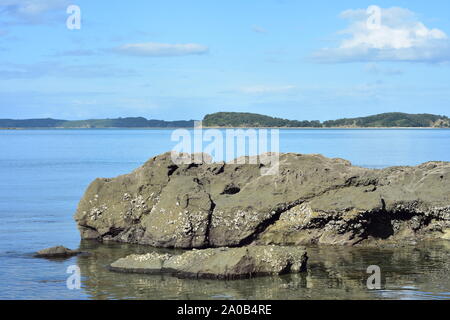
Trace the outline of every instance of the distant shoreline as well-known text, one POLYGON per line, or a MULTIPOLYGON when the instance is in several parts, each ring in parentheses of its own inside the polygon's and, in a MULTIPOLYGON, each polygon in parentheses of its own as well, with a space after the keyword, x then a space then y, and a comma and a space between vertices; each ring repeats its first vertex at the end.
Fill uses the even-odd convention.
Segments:
POLYGON ((450 129, 450 118, 442 115, 424 114, 410 114, 395 112, 380 114, 371 116, 322 121, 316 120, 291 120, 250 113, 228 112, 220 112, 206 115, 201 121, 191 120, 179 120, 171 121, 151 119, 140 117, 117 118, 113 119, 67 120, 54 119, 50 118, 17 120, 11 119, 0 119, 0 126, 1 130, 46 129, 139 129, 191 129, 200 123, 203 128, 237 129, 241 128, 278 129, 306 130, 313 129, 345 129, 350 130, 359 129, 450 129))
POLYGON ((370 116, 354 118, 345 118, 334 120, 321 121, 317 120, 291 120, 273 117, 260 114, 237 112, 218 112, 220 113, 209 114, 204 117, 203 122, 204 127, 238 127, 279 128, 291 128, 295 129, 299 128, 324 129, 330 128, 337 129, 369 129, 420 128, 450 128, 450 120, 447 116, 428 114, 411 114, 395 112, 379 114, 370 116))
POLYGON ((298 130, 344 130, 342 129, 349 130, 360 130, 369 129, 374 130, 378 129, 382 130, 393 129, 411 129, 438 130, 442 129, 449 130, 450 128, 428 127, 316 127, 260 127, 205 127, 204 125, 203 129, 275 129, 298 130))
MULTIPOLYGON (((388 130, 392 129, 401 130, 450 130, 450 128, 428 127, 322 127, 318 128, 314 127, 207 127, 203 126, 202 129, 272 129, 295 130, 388 130)), ((15 130, 84 130, 108 130, 112 129, 117 130, 158 130, 195 129, 194 127, 125 127, 110 127, 98 128, 72 127, 68 128, 60 127, 30 127, 28 128, 0 128, 0 131, 15 130)))
POLYGON ((107 129, 128 130, 134 130, 132 129, 141 130, 147 129, 152 130, 163 130, 186 129, 193 129, 193 127, 107 127, 97 128, 75 127, 24 127, 22 128, 0 128, 0 130, 103 130, 107 129))
POLYGON ((0 128, 0 130, 23 130, 27 128, 25 128, 0 128))

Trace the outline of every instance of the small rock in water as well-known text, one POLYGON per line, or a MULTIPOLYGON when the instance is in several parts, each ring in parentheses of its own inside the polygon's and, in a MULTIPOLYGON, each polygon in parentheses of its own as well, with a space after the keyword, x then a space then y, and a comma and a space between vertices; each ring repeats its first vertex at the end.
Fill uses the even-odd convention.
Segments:
POLYGON ((298 273, 306 271, 308 257, 304 248, 298 247, 264 246, 250 246, 252 247, 230 248, 223 248, 196 250, 188 251, 180 255, 162 255, 154 252, 143 255, 132 255, 118 260, 110 265, 110 270, 119 272, 157 274, 160 273, 168 273, 180 278, 200 278, 229 280, 255 277, 260 276, 279 275, 291 273, 298 273))
POLYGON ((72 250, 62 246, 57 246, 38 251, 35 255, 35 257, 42 258, 68 258, 82 253, 78 250, 72 250))

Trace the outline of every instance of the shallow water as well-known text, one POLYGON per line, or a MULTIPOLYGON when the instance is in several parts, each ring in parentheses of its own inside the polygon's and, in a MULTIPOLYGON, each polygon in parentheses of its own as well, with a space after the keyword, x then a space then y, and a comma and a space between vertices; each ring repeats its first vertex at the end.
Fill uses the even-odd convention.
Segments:
POLYGON ((164 252, 174 252, 170 250, 160 250, 142 246, 118 244, 101 244, 84 240, 80 246, 83 250, 89 251, 91 255, 75 257, 65 261, 36 259, 27 254, 7 253, 0 258, 10 261, 9 267, 16 270, 3 276, 4 282, 0 297, 4 299, 16 298, 23 299, 147 299, 278 299, 286 300, 303 299, 450 299, 450 242, 425 243, 414 247, 409 246, 389 249, 306 247, 310 257, 307 273, 299 274, 231 281, 198 280, 180 279, 165 275, 151 275, 125 274, 108 271, 107 266, 117 259, 131 253, 164 252), (67 290, 66 285, 66 268, 71 265, 79 265, 82 277, 81 290, 67 290), (368 290, 366 284, 368 276, 366 270, 369 265, 377 265, 381 268, 382 280, 381 290, 368 290))
MULTIPOLYGON (((234 281, 229 282, 182 280, 166 276, 119 274, 107 271, 106 266, 114 260, 132 252, 147 252, 153 248, 112 244, 104 245, 88 242, 80 243, 79 235, 72 217, 78 202, 88 184, 97 177, 111 177, 130 172, 151 157, 171 149, 176 144, 170 140, 171 130, 32 130, 0 131, 0 299, 195 299, 428 299, 433 298, 450 299, 449 261, 450 242, 428 243, 412 247, 388 249, 332 248, 314 247, 308 248, 310 259, 308 274, 234 281), (32 253, 40 249, 59 244, 74 248, 80 246, 93 252, 91 256, 75 257, 65 261, 52 261, 32 258, 32 253), (366 288, 366 268, 370 265, 379 265, 382 271, 383 290, 371 291, 366 288), (68 290, 66 286, 67 267, 76 264, 81 268, 82 290, 68 290)), ((414 165, 431 160, 450 161, 450 130, 280 130, 280 148, 282 152, 321 153, 327 156, 345 158, 357 165, 378 168, 394 165, 414 165)))

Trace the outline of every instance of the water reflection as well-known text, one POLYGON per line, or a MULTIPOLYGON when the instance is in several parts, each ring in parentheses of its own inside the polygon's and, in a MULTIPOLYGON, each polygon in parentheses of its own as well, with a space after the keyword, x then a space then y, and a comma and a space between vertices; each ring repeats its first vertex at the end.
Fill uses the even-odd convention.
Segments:
POLYGON ((83 290, 92 299, 431 299, 450 299, 450 280, 448 275, 450 270, 450 242, 427 243, 412 247, 387 248, 379 249, 330 247, 309 247, 308 252, 310 257, 308 273, 303 274, 232 281, 222 281, 179 279, 164 275, 121 274, 108 271, 107 266, 116 259, 132 253, 144 253, 152 251, 165 252, 174 252, 170 250, 160 250, 147 247, 121 244, 101 244, 94 242, 83 241, 80 248, 93 254, 78 257, 77 261, 82 273, 83 290), (368 290, 366 286, 368 276, 366 272, 368 265, 380 265, 382 272, 382 290, 374 291, 368 290))

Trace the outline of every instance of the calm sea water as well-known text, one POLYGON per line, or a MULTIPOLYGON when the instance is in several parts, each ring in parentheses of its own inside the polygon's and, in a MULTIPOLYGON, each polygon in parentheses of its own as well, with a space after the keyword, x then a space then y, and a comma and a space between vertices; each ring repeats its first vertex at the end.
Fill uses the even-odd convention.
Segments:
MULTIPOLYGON (((0 130, 0 299, 232 299, 328 299, 332 298, 385 299, 431 298, 450 299, 450 242, 420 244, 416 247, 389 249, 369 249, 312 247, 308 249, 311 258, 309 272, 304 275, 265 278, 230 282, 181 280, 170 277, 114 274, 107 271, 105 267, 114 260, 132 252, 149 252, 153 248, 113 244, 105 245, 81 241, 72 217, 78 202, 89 183, 97 177, 112 177, 129 172, 142 164, 151 157, 170 150, 175 144, 171 139, 171 130, 0 130), (87 257, 77 257, 63 261, 51 261, 32 258, 32 253, 40 249, 60 244, 72 248, 83 248, 93 253, 87 257), (367 265, 379 264, 383 272, 383 290, 367 291, 365 284, 367 265), (69 291, 66 286, 67 267, 71 265, 79 265, 82 276, 82 289, 69 291)), ((348 159, 355 165, 377 168, 396 165, 415 165, 428 161, 450 161, 450 130, 280 130, 280 148, 281 152, 316 153, 348 159)))

